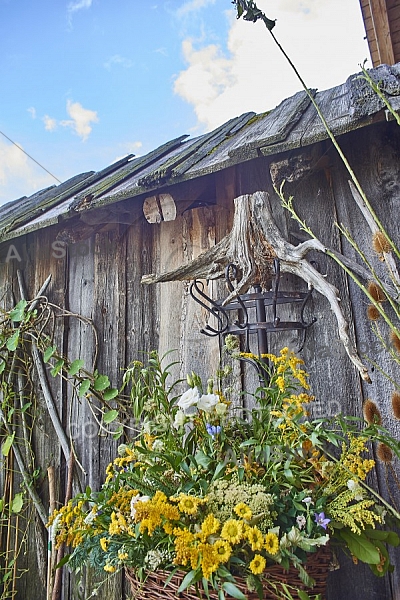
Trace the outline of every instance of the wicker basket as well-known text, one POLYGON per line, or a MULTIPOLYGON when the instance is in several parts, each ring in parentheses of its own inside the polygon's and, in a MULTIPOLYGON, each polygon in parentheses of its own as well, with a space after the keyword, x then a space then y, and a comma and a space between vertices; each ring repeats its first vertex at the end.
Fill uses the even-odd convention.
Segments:
MULTIPOLYGON (((179 598, 183 600, 193 600, 206 599, 206 595, 201 588, 197 591, 193 586, 179 594, 177 593, 185 573, 175 573, 166 586, 165 582, 170 573, 161 571, 150 573, 144 582, 138 580, 135 576, 135 571, 126 568, 125 573, 130 584, 134 600, 175 600, 179 598)), ((297 589, 302 589, 310 592, 310 588, 306 588, 299 578, 298 572, 293 566, 287 571, 277 564, 266 569, 269 578, 264 581, 264 600, 278 600, 283 597, 275 592, 276 587, 268 582, 278 584, 282 582, 297 589)), ((321 594, 322 598, 325 598, 326 583, 329 570, 330 556, 329 548, 321 547, 315 554, 311 554, 305 566, 307 573, 316 581, 312 591, 312 595, 321 594)), ((259 600, 257 593, 249 593, 244 578, 236 577, 236 584, 248 600, 259 600)), ((218 594, 210 589, 209 596, 210 600, 218 600, 218 594)), ((294 599, 298 600, 297 594, 292 594, 294 599)))

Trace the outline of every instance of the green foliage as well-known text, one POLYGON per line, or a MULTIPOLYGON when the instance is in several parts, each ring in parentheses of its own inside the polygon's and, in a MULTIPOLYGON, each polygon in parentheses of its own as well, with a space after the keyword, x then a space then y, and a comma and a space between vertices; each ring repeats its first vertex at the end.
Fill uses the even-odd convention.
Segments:
MULTIPOLYGON (((355 418, 309 420, 306 407, 313 399, 308 393, 307 373, 303 370, 301 361, 285 347, 278 356, 266 355, 270 363, 264 383, 254 392, 255 408, 237 413, 220 390, 203 385, 196 373, 187 376, 188 389, 182 394, 176 394, 176 383, 168 385, 170 365, 163 366, 166 361, 151 352, 147 364, 136 360, 125 373, 124 386, 130 385, 132 412, 142 418, 131 444, 120 444, 117 458, 107 466, 105 482, 99 492, 88 489, 74 498, 51 517, 60 543, 67 541, 74 546, 69 561, 70 568, 79 568, 85 563, 111 574, 126 565, 146 576, 146 572, 161 569, 172 572, 177 568, 185 572, 180 590, 206 582, 206 586, 218 590, 219 597, 245 598, 235 581, 237 574, 246 577, 249 585, 262 599, 262 585, 265 567, 277 560, 286 570, 294 564, 304 585, 311 588, 314 582, 304 567, 308 556, 331 539, 381 574, 391 569, 387 544, 398 545, 398 536, 393 532, 379 529, 382 511, 378 497, 371 498, 363 481, 374 463, 365 457, 367 440, 383 439, 394 448, 397 444, 380 426, 364 424, 355 418), (335 446, 339 457, 333 458, 325 448, 335 446)), ((103 422, 110 424, 117 415, 116 409, 104 413, 103 422)), ((281 597, 291 599, 293 589, 282 584, 281 597)), ((258 357, 240 354, 235 358, 258 361, 258 357)))
POLYGON ((253 0, 233 0, 231 3, 235 5, 237 12, 237 19, 242 18, 248 21, 255 22, 260 19, 265 25, 270 32, 274 28, 276 21, 268 18, 257 6, 253 0))

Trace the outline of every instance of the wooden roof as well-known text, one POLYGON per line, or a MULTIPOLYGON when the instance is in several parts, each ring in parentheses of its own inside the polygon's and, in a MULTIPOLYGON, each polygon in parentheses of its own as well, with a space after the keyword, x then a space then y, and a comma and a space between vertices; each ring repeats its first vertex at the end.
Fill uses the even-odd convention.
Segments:
MULTIPOLYGON (((270 112, 260 114, 246 113, 225 123, 210 133, 191 139, 185 135, 170 141, 144 156, 138 157, 131 155, 97 173, 92 172, 80 174, 61 184, 11 202, 0 207, 0 241, 11 239, 74 217, 90 218, 97 209, 139 196, 147 196, 170 185, 194 179, 261 156, 273 155, 312 144, 328 137, 326 132, 314 108, 305 92, 301 91, 284 101, 270 112)), ((384 119, 388 116, 383 103, 372 91, 359 73, 349 77, 344 84, 314 94, 334 134, 339 135, 384 119)), ((395 111, 400 109, 400 64, 391 67, 384 65, 370 71, 371 77, 380 84, 395 111)))
POLYGON ((360 0, 360 4, 363 16, 364 22, 372 63, 374 67, 382 64, 392 65, 400 61, 400 0, 360 0))

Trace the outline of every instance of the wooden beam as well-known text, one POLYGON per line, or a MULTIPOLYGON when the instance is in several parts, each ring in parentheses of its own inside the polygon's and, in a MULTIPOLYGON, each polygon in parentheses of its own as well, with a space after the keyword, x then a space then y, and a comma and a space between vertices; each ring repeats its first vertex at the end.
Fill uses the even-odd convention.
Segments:
MULTIPOLYGON (((372 19, 374 36, 376 41, 378 54, 377 58, 373 62, 374 67, 380 64, 386 64, 391 65, 395 64, 395 60, 392 39, 389 22, 386 0, 368 0, 368 3, 372 19)), ((368 41, 370 42, 369 35, 367 31, 368 41)))

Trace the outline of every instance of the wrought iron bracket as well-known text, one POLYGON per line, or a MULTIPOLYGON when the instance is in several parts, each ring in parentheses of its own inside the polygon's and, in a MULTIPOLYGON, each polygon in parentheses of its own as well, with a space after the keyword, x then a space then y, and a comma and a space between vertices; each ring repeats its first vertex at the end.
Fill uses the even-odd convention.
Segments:
MULTIPOLYGON (((274 259, 274 276, 272 282, 272 289, 263 293, 260 285, 255 285, 249 293, 237 296, 233 301, 227 303, 223 300, 214 300, 204 293, 204 285, 196 280, 190 285, 190 293, 193 299, 209 312, 217 320, 214 327, 208 324, 200 331, 206 335, 224 337, 229 334, 244 336, 244 352, 250 352, 250 335, 257 334, 259 356, 268 352, 267 333, 294 330, 302 331, 302 338, 299 350, 304 347, 307 329, 317 320, 314 316, 311 321, 306 322, 304 314, 305 308, 312 294, 312 288, 306 292, 292 291, 283 291, 279 290, 280 280, 280 268, 279 259, 274 259), (298 321, 292 321, 282 320, 278 314, 278 307, 283 304, 300 304, 300 317, 298 321), (272 307, 272 321, 266 321, 266 307, 272 307), (250 309, 255 309, 256 320, 251 322, 249 316, 250 309), (229 314, 237 310, 238 317, 233 323, 229 314)), ((225 273, 227 287, 230 293, 234 290, 233 281, 237 280, 239 269, 233 264, 228 264, 225 273)))

